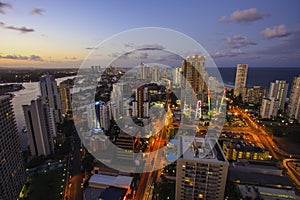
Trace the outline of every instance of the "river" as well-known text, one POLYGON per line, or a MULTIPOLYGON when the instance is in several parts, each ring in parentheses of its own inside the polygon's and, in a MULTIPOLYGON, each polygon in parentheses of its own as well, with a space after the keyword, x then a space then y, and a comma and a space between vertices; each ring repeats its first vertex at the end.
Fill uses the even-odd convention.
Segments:
MULTIPOLYGON (((26 105, 30 104, 31 100, 35 99, 41 94, 39 86, 39 82, 32 82, 28 83, 22 83, 25 89, 14 92, 11 92, 15 95, 13 98, 12 102, 15 114, 18 130, 20 137, 21 146, 22 150, 25 150, 28 142, 27 135, 23 133, 22 134, 22 130, 25 125, 25 121, 23 112, 22 105, 26 105)), ((65 77, 56 79, 58 86, 62 81, 76 77, 74 76, 68 76, 70 77, 65 77)), ((9 84, 11 83, 6 83, 9 84)))

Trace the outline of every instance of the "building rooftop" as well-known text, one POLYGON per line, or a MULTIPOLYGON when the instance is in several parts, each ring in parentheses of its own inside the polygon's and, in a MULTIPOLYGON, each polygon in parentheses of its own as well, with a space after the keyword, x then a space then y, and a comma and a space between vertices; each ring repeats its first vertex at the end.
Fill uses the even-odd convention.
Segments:
POLYGON ((97 187, 97 186, 101 187, 108 186, 108 187, 111 186, 129 189, 132 183, 133 178, 128 176, 114 176, 98 174, 93 174, 95 175, 92 175, 89 181, 89 185, 92 186, 97 187))
POLYGON ((290 180, 285 176, 268 174, 259 173, 251 172, 247 172, 238 170, 232 171, 230 168, 229 173, 229 180, 239 183, 243 184, 261 186, 271 187, 275 188, 279 188, 292 189, 292 184, 290 180))
POLYGON ((180 138, 179 136, 178 153, 178 157, 182 157, 183 159, 190 160, 200 160, 212 162, 227 162, 225 157, 216 139, 207 139, 198 137, 188 136, 181 136, 180 138))
POLYGON ((127 190, 122 188, 121 188, 112 187, 108 188, 101 192, 101 195, 100 193, 99 199, 108 200, 118 200, 123 199, 127 192, 127 190))
POLYGON ((0 95, 0 100, 2 100, 6 99, 10 97, 10 95, 0 95))

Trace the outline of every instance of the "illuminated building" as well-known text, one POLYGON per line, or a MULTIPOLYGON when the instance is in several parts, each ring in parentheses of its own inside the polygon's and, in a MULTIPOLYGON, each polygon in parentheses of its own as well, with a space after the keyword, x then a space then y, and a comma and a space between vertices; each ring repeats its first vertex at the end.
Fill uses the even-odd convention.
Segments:
POLYGON ((241 159, 260 160, 269 160, 270 158, 270 156, 269 151, 268 151, 257 146, 254 146, 250 144, 247 145, 246 143, 242 142, 236 142, 224 141, 222 148, 224 154, 228 160, 232 160, 236 161, 237 159, 241 159))
POLYGON ((59 90, 57 86, 57 83, 55 79, 52 75, 47 75, 49 74, 42 76, 40 79, 40 85, 41 97, 44 103, 45 103, 52 109, 55 122, 57 123, 61 123, 62 121, 62 111, 61 100, 59 90))
POLYGON ((176 188, 176 200, 195 199, 214 199, 219 200, 224 199, 224 195, 228 168, 229 164, 224 155, 217 141, 213 139, 211 140, 206 140, 203 138, 194 137, 190 136, 180 136, 178 143, 178 156, 180 156, 177 161, 176 188))
POLYGON ((279 104, 280 104, 279 100, 273 97, 271 98, 263 98, 262 103, 260 110, 260 115, 262 119, 267 119, 276 118, 279 108, 279 104))
POLYGON ((247 79, 248 68, 248 64, 238 64, 237 66, 235 82, 234 95, 237 96, 242 95, 243 98, 245 94, 246 83, 247 79))
POLYGON ((181 82, 181 68, 179 67, 175 67, 174 69, 173 67, 172 82, 173 86, 180 86, 181 82))
POLYGON ((254 87, 246 88, 245 96, 243 97, 243 101, 247 103, 256 104, 261 104, 263 98, 266 97, 267 93, 267 89, 263 88, 259 86, 252 86, 254 87))
POLYGON ((286 100, 288 89, 289 84, 284 80, 276 80, 275 82, 271 82, 270 85, 268 97, 270 98, 274 98, 279 101, 279 108, 280 110, 284 110, 284 108, 286 100))
POLYGON ((11 96, 7 95, 2 95, 0 98, 0 162, 0 200, 7 200, 18 199, 21 190, 26 181, 26 175, 25 168, 23 164, 23 160, 21 152, 21 147, 14 114, 13 107, 11 103, 11 96))
POLYGON ((282 80, 276 80, 275 82, 271 82, 270 85, 268 96, 262 100, 262 104, 260 110, 260 112, 261 118, 271 119, 269 118, 276 118, 279 110, 283 110, 284 108, 289 85, 286 81, 282 80))
POLYGON ((289 99, 288 108, 288 114, 289 118, 298 120, 300 123, 300 76, 296 77, 294 77, 292 86, 291 90, 291 94, 289 99))
POLYGON ((140 86, 140 87, 136 89, 135 96, 136 94, 135 101, 133 101, 133 112, 132 114, 134 117, 145 118, 149 117, 149 99, 148 88, 144 86, 140 86))
POLYGON ((53 125, 52 126, 53 121, 50 117, 52 112, 50 108, 45 104, 43 103, 41 98, 37 98, 36 100, 32 100, 30 105, 23 105, 23 108, 25 119, 27 129, 29 138, 29 144, 31 155, 35 156, 48 155, 53 153, 54 149, 53 139, 54 135, 53 132, 56 131, 52 129, 53 125))
POLYGON ((183 88, 188 88, 187 84, 188 85, 190 85, 193 90, 196 94, 205 90, 205 82, 207 74, 204 67, 205 63, 205 57, 203 56, 196 55, 192 56, 188 56, 187 59, 182 61, 181 69, 183 77, 184 77, 186 81, 181 80, 184 85, 183 84, 183 88))
POLYGON ((61 110, 62 114, 66 114, 67 112, 72 110, 72 106, 71 91, 73 87, 72 80, 69 79, 65 81, 61 83, 60 83, 59 87, 61 99, 61 106, 62 106, 61 110))

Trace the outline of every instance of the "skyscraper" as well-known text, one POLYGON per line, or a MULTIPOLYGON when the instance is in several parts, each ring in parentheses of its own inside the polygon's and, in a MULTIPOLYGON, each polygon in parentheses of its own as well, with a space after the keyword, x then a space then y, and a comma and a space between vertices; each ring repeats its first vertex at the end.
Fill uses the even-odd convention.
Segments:
POLYGON ((172 79, 173 85, 178 86, 180 86, 181 80, 181 69, 180 67, 176 67, 174 68, 173 69, 173 73, 172 71, 173 75, 172 73, 172 79))
POLYGON ((147 79, 149 77, 150 73, 150 68, 146 65, 143 63, 140 64, 140 68, 141 72, 140 70, 141 79, 147 79))
POLYGON ((182 65, 181 68, 182 74, 186 81, 182 81, 183 85, 183 88, 188 88, 186 84, 190 84, 191 87, 196 94, 205 90, 205 83, 206 77, 207 75, 204 67, 205 63, 205 56, 195 55, 193 56, 188 56, 186 60, 182 61, 182 65))
POLYGON ((300 123, 300 74, 298 77, 294 77, 289 100, 288 109, 288 114, 289 118, 298 120, 300 123))
POLYGON ((143 118, 145 117, 149 117, 149 99, 148 88, 144 86, 141 86, 137 88, 135 94, 136 94, 135 101, 133 101, 133 114, 131 114, 135 117, 143 118))
POLYGON ((242 95, 243 98, 245 94, 246 82, 247 80, 248 64, 238 64, 237 66, 235 82, 234 95, 237 96, 242 95))
POLYGON ((160 79, 161 74, 161 70, 160 70, 159 66, 154 66, 152 69, 152 81, 154 82, 158 82, 160 79))
POLYGON ((54 118, 56 123, 61 123, 62 121, 62 115, 61 117, 62 111, 61 100, 59 90, 57 86, 57 83, 55 79, 52 75, 47 75, 49 74, 42 76, 40 79, 40 88, 43 102, 47 104, 51 109, 52 107, 54 118))
POLYGON ((54 135, 54 131, 52 122, 51 117, 51 110, 47 105, 43 103, 41 98, 37 98, 36 100, 32 100, 30 105, 23 105, 23 109, 29 138, 29 143, 31 154, 35 156, 46 155, 52 154, 54 150, 53 139, 54 135))
POLYGON ((65 81, 61 83, 60 83, 59 87, 61 99, 61 106, 62 106, 61 110, 62 114, 64 114, 69 111, 72 110, 71 90, 73 87, 73 80, 71 79, 69 79, 65 81))
POLYGON ((0 200, 8 200, 17 199, 22 188, 26 181, 26 174, 21 153, 21 148, 17 129, 15 119, 13 108, 11 102, 11 97, 8 95, 2 95, 0 98, 0 162, 0 200))
POLYGON ((129 87, 129 83, 125 82, 119 82, 113 84, 113 89, 111 93, 111 100, 110 105, 111 103, 111 108, 113 115, 113 116, 115 119, 116 120, 120 118, 121 116, 126 115, 126 111, 127 107, 125 106, 124 108, 124 102, 132 95, 130 85, 129 87))
POLYGON ((229 164, 224 155, 218 143, 215 139, 207 140, 203 138, 196 137, 190 136, 179 136, 178 149, 179 158, 177 161, 176 184, 176 200, 195 199, 210 199, 223 200, 224 198, 225 189, 229 164))
POLYGON ((266 97, 267 93, 267 89, 263 88, 259 86, 252 86, 254 87, 246 88, 246 90, 245 95, 243 99, 244 102, 255 104, 261 104, 263 98, 266 97))
POLYGON ((96 128, 103 128, 101 129, 108 131, 110 127, 110 123, 109 112, 110 112, 109 107, 105 102, 99 101, 95 103, 96 114, 97 124, 99 124, 99 127, 96 128))
POLYGON ((275 82, 271 82, 270 84, 269 93, 269 98, 274 98, 278 100, 279 100, 279 108, 280 110, 284 110, 284 108, 286 100, 288 89, 289 84, 284 80, 276 80, 275 82))
POLYGON ((260 115, 262 119, 267 119, 276 118, 278 113, 280 103, 278 99, 276 99, 273 97, 269 98, 263 98, 262 103, 260 110, 260 115))

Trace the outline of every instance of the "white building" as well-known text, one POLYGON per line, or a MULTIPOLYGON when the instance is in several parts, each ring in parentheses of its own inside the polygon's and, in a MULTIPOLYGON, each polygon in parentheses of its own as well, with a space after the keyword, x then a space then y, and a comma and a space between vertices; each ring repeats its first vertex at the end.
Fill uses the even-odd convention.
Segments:
POLYGON ((29 144, 31 155, 37 156, 46 155, 53 153, 54 149, 53 139, 55 130, 53 130, 52 126, 53 121, 51 119, 51 113, 50 109, 47 105, 43 103, 41 98, 37 98, 36 100, 32 100, 30 105, 23 105, 23 109, 29 138, 29 144))
POLYGON ((284 110, 284 108, 286 100, 288 89, 289 84, 284 80, 276 80, 275 82, 271 82, 270 84, 269 93, 269 98, 276 98, 274 99, 279 100, 279 108, 280 110, 284 110))
POLYGON ((247 79, 248 68, 248 64, 238 64, 237 66, 235 82, 234 95, 237 96, 242 95, 242 98, 245 94, 245 91, 247 79))
POLYGON ((275 97, 270 97, 272 98, 263 98, 260 110, 260 115, 262 119, 267 119, 276 118, 279 108, 279 104, 280 104, 279 100, 274 98, 275 97))
POLYGON ((13 107, 11 103, 11 97, 8 95, 2 95, 0 98, 0 162, 0 200, 10 200, 19 198, 20 193, 22 188, 26 181, 26 175, 25 168, 23 164, 23 160, 21 152, 21 147, 18 133, 14 114, 13 107))
POLYGON ((294 77, 292 86, 291 90, 291 94, 289 99, 288 108, 288 114, 289 118, 298 120, 300 123, 300 74, 298 77, 294 77))
POLYGON ((158 82, 160 79, 162 72, 163 71, 161 71, 159 66, 153 66, 152 69, 152 81, 154 82, 158 82))
POLYGON ((174 69, 173 67, 172 78, 173 86, 180 86, 181 82, 181 75, 182 77, 181 71, 181 67, 175 67, 174 69))
POLYGON ((49 74, 42 76, 40 79, 40 88, 43 102, 47 104, 49 107, 53 109, 55 120, 56 123, 61 123, 62 121, 62 108, 60 94, 55 78, 51 75, 47 75, 49 74))
POLYGON ((140 78, 145 80, 146 79, 150 76, 151 78, 150 73, 150 68, 146 65, 143 63, 141 63, 140 66, 140 78))
POLYGON ((225 189, 229 164, 224 155, 217 141, 213 139, 212 140, 208 140, 201 138, 190 136, 180 136, 178 143, 178 153, 176 181, 176 200, 195 199, 210 199, 223 200, 224 198, 225 189))

